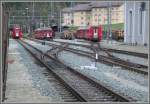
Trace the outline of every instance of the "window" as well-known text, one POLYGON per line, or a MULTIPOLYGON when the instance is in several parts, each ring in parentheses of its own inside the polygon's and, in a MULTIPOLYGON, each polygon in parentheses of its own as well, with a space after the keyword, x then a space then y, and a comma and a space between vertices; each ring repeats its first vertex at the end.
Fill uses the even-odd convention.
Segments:
POLYGON ((70 16, 70 13, 68 13, 68 16, 70 16))
POLYGON ((80 18, 83 20, 83 17, 80 18))
POLYGON ((81 22, 81 26, 83 23, 84 22, 81 22))

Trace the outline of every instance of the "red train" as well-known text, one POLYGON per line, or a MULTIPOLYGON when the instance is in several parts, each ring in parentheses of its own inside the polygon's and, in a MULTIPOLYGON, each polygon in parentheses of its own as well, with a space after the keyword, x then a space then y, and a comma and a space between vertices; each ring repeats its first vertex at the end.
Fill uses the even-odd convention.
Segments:
POLYGON ((81 39, 85 39, 85 36, 88 32, 88 27, 81 27, 77 30, 76 34, 76 38, 81 39))
POLYGON ((17 39, 22 38, 23 35, 21 29, 19 25, 14 25, 12 29, 11 36, 12 34, 12 38, 17 39))
POLYGON ((79 28, 76 33, 76 37, 75 35, 76 38, 84 39, 92 41, 101 41, 102 39, 102 34, 103 36, 102 31, 102 26, 90 26, 92 27, 79 28))
POLYGON ((34 29, 34 34, 33 32, 34 38, 39 39, 45 39, 49 40, 53 38, 55 36, 54 31, 50 28, 39 28, 35 30, 34 29))

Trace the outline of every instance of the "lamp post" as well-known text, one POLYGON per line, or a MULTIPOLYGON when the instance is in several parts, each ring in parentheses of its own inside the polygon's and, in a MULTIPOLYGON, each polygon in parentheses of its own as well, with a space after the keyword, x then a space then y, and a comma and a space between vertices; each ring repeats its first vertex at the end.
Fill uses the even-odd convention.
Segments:
MULTIPOLYGON (((24 22, 23 28, 26 33, 26 28, 25 19, 24 21, 23 24, 24 22)), ((25 16, 25 12, 23 12, 22 15, 25 16)))
POLYGON ((28 31, 26 32, 30 33, 29 30, 29 22, 28 17, 29 19, 28 14, 28 12, 29 8, 25 8, 27 11, 27 29, 28 31))
POLYGON ((61 9, 60 11, 60 33, 61 31, 61 9))
POLYGON ((13 16, 13 24, 14 26, 14 22, 15 16, 13 16))

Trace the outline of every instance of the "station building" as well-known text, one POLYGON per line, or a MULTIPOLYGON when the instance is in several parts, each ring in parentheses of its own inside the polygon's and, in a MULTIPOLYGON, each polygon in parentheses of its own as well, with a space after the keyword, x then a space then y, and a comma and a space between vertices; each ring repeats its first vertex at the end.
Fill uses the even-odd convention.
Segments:
POLYGON ((124 41, 125 43, 129 43, 133 45, 139 44, 144 45, 148 45, 149 39, 149 11, 149 2, 147 1, 141 1, 143 2, 137 1, 125 1, 124 7, 125 11, 124 13, 125 17, 124 34, 124 41))

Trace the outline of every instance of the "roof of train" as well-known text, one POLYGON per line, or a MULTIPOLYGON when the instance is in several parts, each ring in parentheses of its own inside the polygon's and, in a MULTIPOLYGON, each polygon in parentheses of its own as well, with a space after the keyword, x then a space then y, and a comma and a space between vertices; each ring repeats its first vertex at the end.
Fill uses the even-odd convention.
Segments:
POLYGON ((82 26, 77 29, 79 30, 85 30, 89 28, 88 26, 82 26))
POLYGON ((47 30, 51 30, 53 29, 48 27, 46 28, 38 28, 34 30, 36 31, 47 30))

